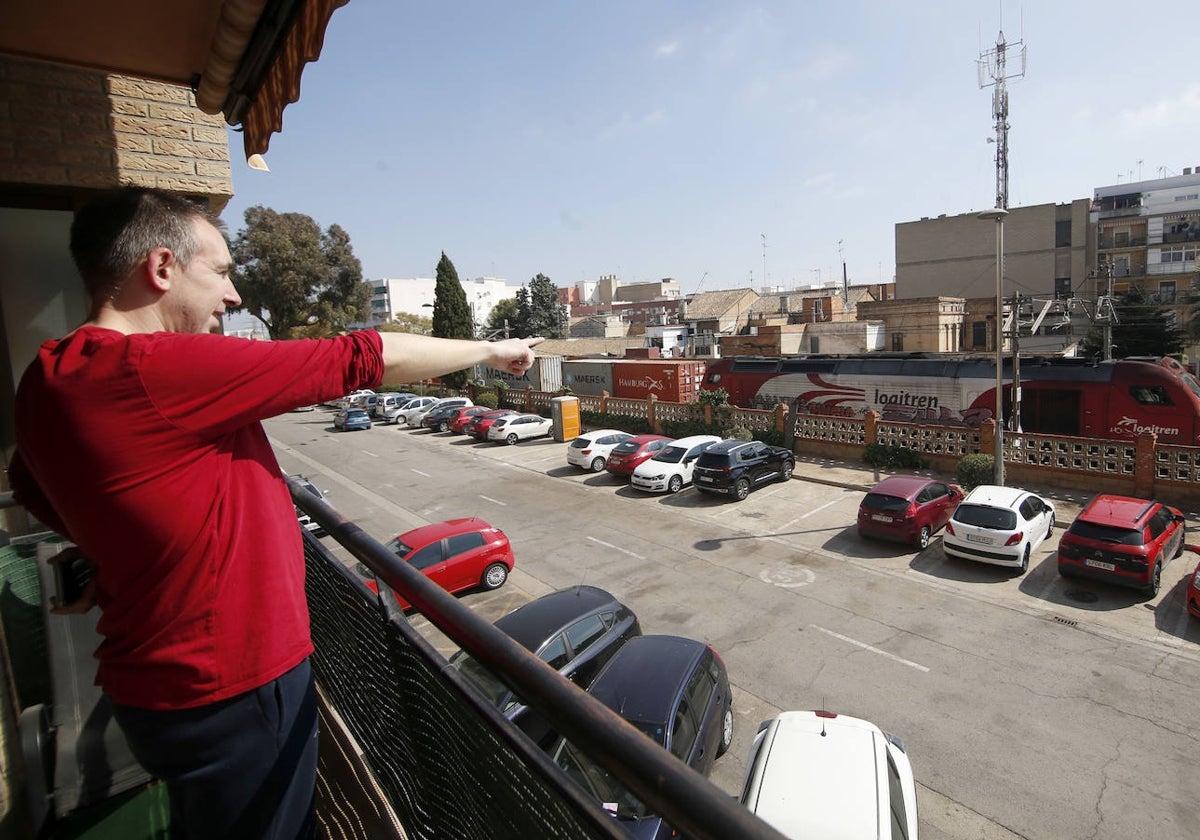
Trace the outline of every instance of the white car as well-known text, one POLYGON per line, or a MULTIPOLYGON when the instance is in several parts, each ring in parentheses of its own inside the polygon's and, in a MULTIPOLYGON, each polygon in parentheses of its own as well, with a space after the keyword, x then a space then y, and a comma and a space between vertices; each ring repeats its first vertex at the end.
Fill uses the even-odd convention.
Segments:
POLYGON ((488 439, 495 442, 504 442, 511 445, 523 440, 547 436, 553 431, 553 420, 536 414, 517 414, 498 418, 488 430, 488 439))
POLYGON ((352 392, 336 401, 336 408, 343 409, 354 407, 363 407, 367 396, 375 396, 376 392, 370 389, 360 389, 352 392))
POLYGON ((873 840, 918 840, 917 806, 912 768, 902 742, 867 721, 826 711, 785 711, 762 725, 752 745, 741 803, 789 838, 835 838, 873 840))
POLYGON ((686 485, 691 484, 696 461, 704 450, 723 439, 717 435, 697 435, 674 440, 650 459, 637 466, 631 476, 631 486, 640 490, 655 493, 677 493, 686 485))
POLYGON ((630 433, 612 429, 601 429, 584 433, 573 439, 567 449, 567 461, 571 465, 594 472, 602 472, 605 468, 609 454, 615 446, 632 436, 630 433))
MULTIPOLYGON (((398 408, 393 410, 389 409, 390 414, 390 422, 400 425, 412 424, 419 425, 421 416, 438 400, 434 397, 418 397, 407 402, 398 408)), ((386 412, 385 417, 389 416, 386 412)))
POLYGON ((390 421, 398 410, 411 400, 417 398, 416 394, 405 392, 378 394, 378 399, 371 411, 372 416, 385 421, 390 421))
POLYGON ((946 555, 991 564, 1016 568, 1022 573, 1027 571, 1031 555, 1053 532, 1056 512, 1052 504, 1041 497, 1018 488, 990 485, 980 485, 973 489, 959 504, 945 527, 942 543, 946 555))

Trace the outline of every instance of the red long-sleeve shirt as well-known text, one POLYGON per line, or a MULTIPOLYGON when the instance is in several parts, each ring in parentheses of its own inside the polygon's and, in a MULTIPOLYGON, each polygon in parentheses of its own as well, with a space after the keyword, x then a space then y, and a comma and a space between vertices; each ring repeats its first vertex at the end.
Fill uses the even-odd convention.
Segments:
POLYGON ((22 378, 15 404, 17 455, 9 471, 16 498, 44 522, 69 537, 94 564, 101 635, 97 682, 117 703, 152 709, 188 708, 228 698, 275 679, 311 653, 301 540, 290 496, 260 421, 298 406, 320 402, 382 381, 382 341, 373 330, 325 340, 262 342, 222 336, 163 333, 127 335, 87 326, 63 339, 46 342, 22 378))

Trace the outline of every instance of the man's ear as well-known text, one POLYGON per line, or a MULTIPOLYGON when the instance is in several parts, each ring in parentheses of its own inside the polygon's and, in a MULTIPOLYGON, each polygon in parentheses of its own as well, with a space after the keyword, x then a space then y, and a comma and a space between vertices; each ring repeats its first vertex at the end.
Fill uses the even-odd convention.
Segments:
POLYGON ((148 252, 145 272, 147 279, 157 290, 165 292, 170 288, 172 277, 172 271, 176 261, 173 253, 169 248, 161 247, 148 252))

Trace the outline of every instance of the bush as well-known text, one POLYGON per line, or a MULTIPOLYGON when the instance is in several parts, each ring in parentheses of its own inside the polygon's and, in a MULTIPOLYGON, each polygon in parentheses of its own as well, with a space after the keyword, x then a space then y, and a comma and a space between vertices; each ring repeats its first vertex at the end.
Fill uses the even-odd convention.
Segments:
POLYGON ((493 409, 498 408, 499 401, 495 392, 490 390, 478 390, 476 396, 475 401, 476 405, 485 406, 493 409))
POLYGON ((874 467, 883 468, 899 468, 920 469, 928 466, 928 461, 922 457, 919 452, 902 446, 879 444, 867 444, 862 457, 863 461, 874 467))
POLYGON ((994 477, 995 460, 993 455, 981 453, 965 455, 957 464, 956 473, 959 484, 968 491, 978 486, 991 483, 994 477))
POLYGON ((724 388, 719 388, 711 391, 702 389, 698 391, 696 402, 700 405, 722 406, 728 404, 728 393, 724 388))
POLYGON ((754 439, 752 431, 746 427, 740 426, 734 426, 725 431, 725 437, 745 441, 749 441, 754 439))

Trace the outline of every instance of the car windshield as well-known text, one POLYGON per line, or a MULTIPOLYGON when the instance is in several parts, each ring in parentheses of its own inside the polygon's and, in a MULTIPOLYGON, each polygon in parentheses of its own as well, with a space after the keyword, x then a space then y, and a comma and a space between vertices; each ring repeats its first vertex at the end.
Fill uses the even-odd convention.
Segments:
POLYGON ((1016 512, 1010 509, 977 504, 960 504, 953 517, 955 521, 978 527, 995 530, 1012 530, 1016 528, 1016 512))
POLYGON ((397 538, 394 538, 386 544, 386 548, 393 553, 403 559, 413 552, 413 548, 403 543, 397 538))
POLYGON ((563 739, 554 757, 555 762, 568 776, 590 793, 609 810, 615 806, 615 815, 620 819, 639 819, 653 815, 645 804, 612 774, 580 752, 567 741, 563 739))
POLYGON ((652 460, 667 463, 679 463, 687 452, 685 448, 669 446, 654 456, 652 460))
POLYGON ((449 664, 456 669, 484 695, 489 703, 503 711, 507 711, 517 702, 507 687, 487 669, 465 651, 460 650, 450 660, 449 664))
POLYGON ((1080 520, 1076 520, 1069 528, 1069 533, 1082 538, 1096 541, 1135 546, 1143 545, 1142 529, 1129 529, 1117 526, 1103 525, 1080 520))
POLYGON ((876 493, 872 492, 867 494, 862 503, 862 506, 869 509, 894 512, 901 512, 908 508, 909 504, 908 500, 903 498, 880 493, 876 493))

